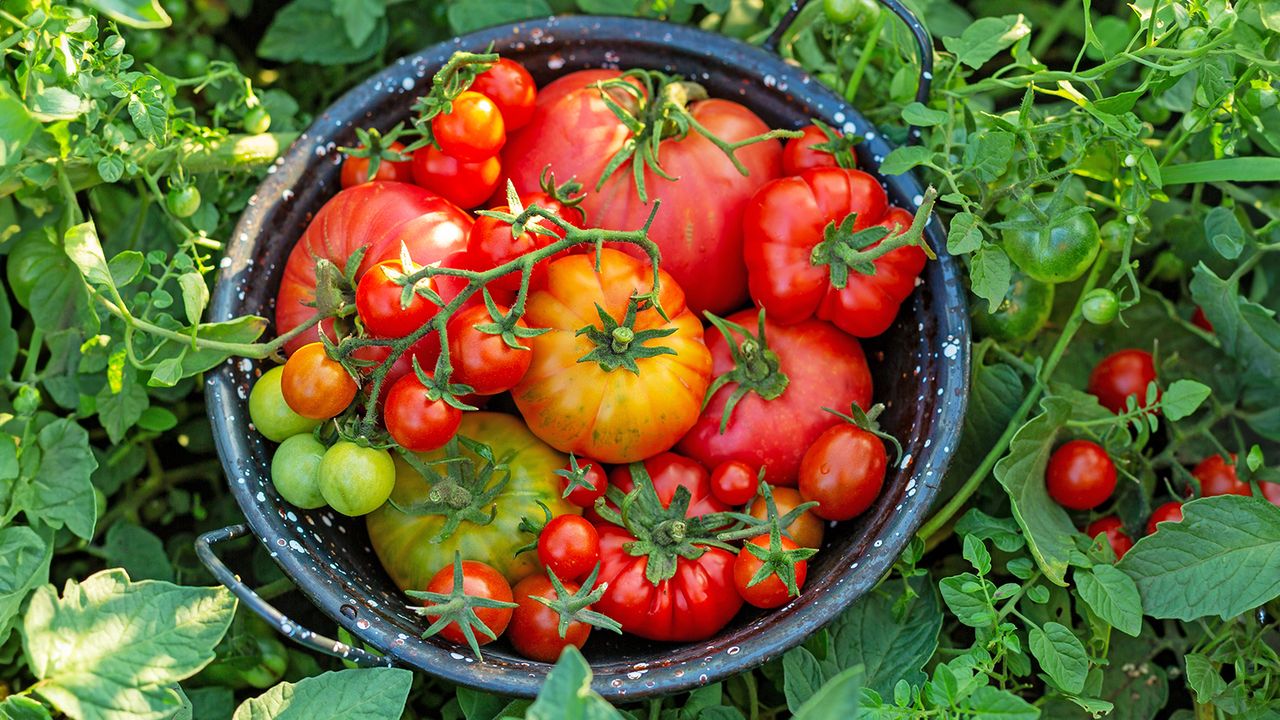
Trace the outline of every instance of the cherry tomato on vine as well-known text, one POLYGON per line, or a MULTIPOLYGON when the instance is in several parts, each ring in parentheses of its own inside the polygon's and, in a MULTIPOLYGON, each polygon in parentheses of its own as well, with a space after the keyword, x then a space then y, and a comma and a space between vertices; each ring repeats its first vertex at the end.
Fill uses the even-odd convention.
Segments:
POLYGON ((319 420, 304 417, 292 409, 284 399, 281 385, 284 368, 278 366, 272 368, 263 374, 254 385, 250 393, 249 404, 250 418, 258 432, 273 442, 281 442, 292 436, 310 432, 319 424, 319 420))
MULTIPOLYGON (((546 247, 564 235, 558 228, 547 224, 548 228, 555 231, 555 235, 545 235, 527 229, 518 236, 514 238, 511 224, 490 216, 479 216, 468 237, 468 251, 489 269, 508 263, 528 253, 546 247)), ((527 204, 535 204, 557 215, 570 224, 577 226, 583 222, 582 212, 575 207, 565 205, 545 194, 539 193, 526 198, 527 204)), ((489 286, 514 296, 521 284, 521 273, 517 269, 491 282, 489 286)), ((550 257, 535 266, 533 277, 538 277, 550 257)), ((510 213, 510 207, 504 205, 493 208, 495 212, 510 213)))
MULTIPOLYGON (((372 179, 369 178, 370 159, 366 157, 348 156, 343 160, 340 176, 341 187, 346 188, 372 181, 390 181, 412 183, 414 179, 412 158, 401 161, 391 161, 384 158, 380 160, 377 171, 372 179)), ((398 152, 404 150, 404 144, 397 142, 392 142, 386 148, 398 152)))
POLYGON ((1137 349, 1126 349, 1111 354, 1098 363, 1091 373, 1086 390, 1096 396, 1103 406, 1115 413, 1124 413, 1129 396, 1136 396, 1137 407, 1145 407, 1147 403, 1147 387, 1157 378, 1152 353, 1137 349))
POLYGON ((713 469, 710 477, 712 494, 719 500, 729 506, 742 506, 749 502, 756 496, 759 486, 758 472, 746 463, 739 461, 727 461, 718 465, 713 469))
POLYGON ((799 479, 799 491, 804 501, 815 501, 820 503, 811 510, 816 516, 829 520, 848 520, 866 511, 876 500, 883 485, 887 466, 887 456, 883 440, 875 434, 851 424, 843 423, 825 431, 805 453, 801 465, 799 479))
POLYGON ((395 259, 382 262, 372 268, 360 278, 356 291, 356 301, 357 313, 371 336, 383 338, 399 338, 410 334, 431 321, 438 309, 434 303, 416 292, 410 293, 408 306, 402 305, 404 286, 395 282, 394 277, 408 274, 400 259, 395 259))
POLYGON ((427 146, 415 152, 411 160, 413 181, 418 185, 437 194, 464 209, 474 208, 485 202, 498 188, 501 174, 501 163, 498 157, 489 157, 473 162, 465 162, 445 154, 433 146, 427 146))
POLYGON ((179 218, 189 218, 199 210, 201 203, 201 195, 198 189, 193 185, 171 186, 166 197, 166 204, 170 213, 179 218))
POLYGON ((1097 325, 1107 325, 1115 320, 1119 311, 1119 300, 1113 291, 1103 288, 1093 290, 1085 296, 1081 309, 1082 315, 1089 323, 1097 325))
POLYGON ((1055 292, 1053 285, 1036 280, 1014 268, 1010 285, 1004 299, 997 307, 994 313, 988 312, 989 306, 981 302, 974 303, 972 313, 975 327, 982 334, 1004 342, 1014 342, 1030 340, 1044 327, 1052 312, 1055 292))
MULTIPOLYGON (((499 335, 488 333, 476 328, 493 322, 488 309, 481 304, 462 309, 450 319, 447 328, 449 338, 450 358, 453 367, 452 382, 469 385, 477 395, 492 395, 507 391, 519 383, 529 369, 533 354, 526 343, 527 339, 516 338, 526 349, 513 348, 499 335)), ((528 327, 522 319, 517 321, 517 327, 528 327)), ((498 307, 504 315, 508 308, 498 307)))
MULTIPOLYGON (((787 528, 783 529, 784 534, 792 539, 801 547, 820 549, 824 535, 825 526, 823 521, 810 509, 805 511, 787 528)), ((788 487, 771 487, 777 513, 781 517, 805 501, 797 489, 788 487)), ((764 497, 756 497, 748 510, 748 514, 757 519, 767 519, 767 503, 764 497)))
MULTIPOLYGON (((476 561, 462 561, 463 582, 462 593, 472 597, 485 598, 502 602, 512 602, 513 596, 510 584, 497 570, 487 564, 476 561)), ((477 618, 496 636, 501 636, 507 628, 513 615, 513 609, 509 607, 477 607, 473 610, 477 618)), ((454 589, 454 568, 451 563, 439 570, 432 578, 425 589, 431 593, 450 594, 454 589)), ((468 640, 456 621, 446 626, 440 631, 439 636, 456 643, 466 644, 468 640)), ((477 628, 474 633, 477 644, 483 645, 493 640, 477 628)), ((427 621, 433 623, 441 616, 427 615, 427 621)))
MULTIPOLYGON (((602 464, 598 461, 584 457, 577 457, 576 460, 579 468, 585 468, 584 481, 595 489, 593 490, 580 486, 574 487, 567 497, 568 502, 578 507, 585 508, 592 508, 597 498, 603 497, 608 487, 608 477, 602 464)), ((562 486, 567 487, 568 479, 562 479, 562 486)), ((570 471, 572 467, 566 466, 565 470, 570 471)))
POLYGON ((495 156, 502 148, 506 140, 503 118, 496 103, 486 96, 474 91, 464 91, 453 100, 451 111, 438 114, 431 121, 432 134, 439 147, 445 154, 465 162, 476 162, 495 156))
POLYGON ((320 489, 319 474, 320 463, 327 451, 326 447, 309 433, 293 435, 283 441, 273 455, 271 465, 271 479, 276 490, 284 500, 302 509, 314 509, 325 505, 326 501, 320 489))
POLYGON ((805 170, 820 167, 838 167, 838 163, 835 155, 822 149, 815 149, 814 145, 828 144, 829 139, 820 127, 810 124, 801 129, 803 135, 798 138, 789 139, 784 147, 782 159, 783 174, 786 176, 797 175, 805 170))
POLYGON ((281 391, 288 406, 303 417, 319 420, 324 420, 334 417, 347 408, 355 397, 358 387, 356 382, 338 362, 329 358, 323 343, 314 342, 303 346, 291 355, 284 365, 281 380, 281 391))
POLYGON ((537 550, 538 557, 542 564, 560 579, 576 581, 586 577, 596 566, 599 560, 599 535, 592 523, 580 516, 567 514, 552 518, 543 528, 538 537, 537 550))
MULTIPOLYGON (((413 371, 412 361, 416 358, 421 368, 434 368, 440 351, 437 333, 429 333, 415 343, 394 362, 385 375, 380 390, 379 402, 385 403, 387 395, 396 381, 413 371)), ((360 368, 362 377, 368 377, 390 356, 390 347, 383 345, 366 345, 356 348, 352 353, 353 358, 371 363, 360 368)))
POLYGON ((1146 530, 1148 535, 1155 533, 1158 529, 1159 524, 1165 522, 1179 522, 1183 519, 1182 503, 1178 501, 1171 501, 1163 504, 1156 508, 1152 513, 1146 526, 1146 530))
POLYGON ((478 75, 470 86, 470 90, 477 92, 492 100, 501 114, 507 132, 511 132, 523 127, 529 122, 533 114, 537 95, 535 80, 521 64, 507 58, 500 58, 493 66, 478 75))
MULTIPOLYGON (((538 597, 554 600, 557 596, 554 586, 546 575, 538 574, 522 579, 513 589, 514 601, 518 604, 514 610, 507 634, 507 638, 518 653, 529 659, 544 662, 555 662, 565 648, 571 645, 581 649, 592 631, 590 624, 578 621, 571 621, 563 638, 559 633, 559 615, 552 609, 534 599, 538 597)), ((561 581, 567 593, 576 593, 580 586, 568 581, 561 581)))
POLYGON ((1089 524, 1084 533, 1091 538, 1095 538, 1104 533, 1117 559, 1122 558, 1134 544, 1133 540, 1124 530, 1123 524, 1117 516, 1109 515, 1098 519, 1089 524))
MULTIPOLYGON (((771 574, 753 586, 749 584, 764 562, 744 545, 739 551, 734 562, 733 571, 735 588, 744 601, 756 607, 765 609, 776 608, 786 604, 792 597, 786 585, 777 574, 771 574)), ((796 584, 798 588, 803 586, 807 576, 807 561, 801 560, 795 563, 796 584)), ((769 547, 770 539, 768 535, 754 537, 746 542, 765 548, 769 547)), ((782 550, 786 551, 796 549, 800 546, 784 535, 781 539, 782 550)))
POLYGON ((270 127, 272 119, 270 115, 266 109, 260 105, 255 105, 246 112, 243 118, 243 126, 247 133, 258 134, 267 132, 270 127))
POLYGON ((1104 449, 1095 443, 1084 440, 1072 440, 1059 447, 1050 457, 1046 472, 1046 479, 1049 495, 1062 506, 1076 510, 1088 510, 1096 507, 1110 498, 1116 486, 1117 476, 1115 465, 1104 449))
POLYGON ((1008 223, 1017 223, 1017 227, 1002 230, 1003 248, 1011 260, 1032 278, 1049 283, 1069 282, 1078 278, 1092 265, 1101 247, 1101 237, 1097 223, 1091 214, 1081 208, 1072 208, 1068 198, 1046 193, 1030 199, 1036 210, 1023 205, 1008 216, 1008 223))
POLYGON ((364 515, 378 508, 389 498, 395 483, 395 464, 388 450, 361 446, 346 440, 340 440, 327 450, 320 461, 317 472, 320 491, 326 502, 337 512, 350 516, 364 515))
POLYGON ((1199 482, 1202 497, 1229 495, 1252 496, 1252 491, 1250 485, 1239 480, 1236 471, 1236 456, 1233 452, 1229 462, 1220 455, 1214 455, 1203 460, 1192 470, 1192 474, 1199 482))
POLYGON ((416 452, 430 451, 443 446, 456 434, 462 418, 462 411, 441 399, 430 399, 427 389, 412 371, 395 382, 387 396, 384 411, 384 423, 390 436, 405 449, 416 452))

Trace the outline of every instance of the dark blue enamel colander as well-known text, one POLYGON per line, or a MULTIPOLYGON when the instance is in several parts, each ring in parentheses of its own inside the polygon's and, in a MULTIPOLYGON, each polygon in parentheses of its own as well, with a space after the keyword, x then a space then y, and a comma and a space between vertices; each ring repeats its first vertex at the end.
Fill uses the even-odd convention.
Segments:
MULTIPOLYGON (((212 321, 253 313, 269 318, 286 257, 314 213, 339 189, 340 146, 356 144, 355 127, 388 128, 408 118, 412 101, 428 91, 432 75, 457 49, 481 53, 488 47, 527 66, 541 85, 569 71, 594 67, 642 67, 678 73, 705 86, 711 95, 740 101, 774 127, 799 127, 813 117, 867 139, 857 147, 859 166, 874 174, 891 147, 872 124, 803 70, 783 61, 772 51, 803 3, 798 3, 762 48, 693 28, 634 18, 556 17, 485 30, 441 43, 398 61, 349 92, 321 115, 276 164, 253 197, 229 242, 212 303, 212 321)), ((691 644, 664 644, 595 632, 585 652, 594 670, 594 688, 618 701, 689 690, 743 671, 779 656, 827 623, 877 584, 925 518, 957 443, 966 407, 970 332, 958 263, 946 255, 943 231, 935 217, 928 227, 928 238, 939 255, 887 334, 865 345, 873 369, 877 400, 888 405, 880 423, 902 441, 904 457, 889 473, 882 496, 864 516, 829 529, 824 549, 811 561, 808 583, 801 596, 777 612, 743 612, 715 638, 691 644)), ((241 600, 298 643, 366 665, 398 665, 416 668, 461 685, 510 696, 535 696, 551 666, 522 659, 499 641, 478 661, 443 640, 420 638, 425 625, 384 571, 370 547, 363 520, 346 518, 327 510, 300 511, 277 496, 268 477, 272 446, 248 426, 248 389, 265 368, 261 364, 235 358, 208 374, 207 403, 221 461, 247 522, 205 534, 196 542, 198 555, 241 600), (215 544, 249 533, 259 539, 291 580, 322 611, 382 656, 348 646, 299 626, 252 592, 214 554, 215 544)), ((923 59, 918 97, 927 96, 932 49, 924 29, 896 0, 882 0, 916 35, 923 59)), ((923 191, 916 177, 878 175, 894 204, 914 210, 923 191)))

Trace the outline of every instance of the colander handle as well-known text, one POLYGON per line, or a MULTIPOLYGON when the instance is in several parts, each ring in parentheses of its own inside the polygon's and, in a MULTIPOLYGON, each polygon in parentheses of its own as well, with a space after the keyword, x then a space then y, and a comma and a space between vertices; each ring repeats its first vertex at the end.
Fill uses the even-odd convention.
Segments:
POLYGON ((247 535, 250 529, 244 524, 236 524, 201 534, 195 541, 195 549, 198 557, 220 583, 229 589, 239 600, 273 626, 283 635, 304 646, 322 653, 348 660, 359 666, 368 667, 385 667, 393 665, 391 660, 313 632, 299 625, 270 604, 239 579, 215 554, 214 545, 247 535))
MULTIPOLYGON (((890 10, 904 22, 914 37, 920 62, 920 70, 915 100, 925 104, 930 93, 931 82, 933 75, 933 47, 930 35, 916 16, 898 0, 878 0, 878 2, 890 10)), ((762 44, 763 48, 771 52, 776 52, 781 41, 804 7, 813 0, 793 0, 792 4, 775 29, 762 44)), ((914 144, 919 141, 922 129, 916 126, 909 126, 907 144, 914 144)))

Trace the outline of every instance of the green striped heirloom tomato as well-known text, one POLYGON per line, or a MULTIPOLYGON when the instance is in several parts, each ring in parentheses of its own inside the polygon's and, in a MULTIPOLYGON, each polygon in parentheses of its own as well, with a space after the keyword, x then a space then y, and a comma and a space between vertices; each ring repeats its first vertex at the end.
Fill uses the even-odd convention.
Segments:
POLYGON ((1017 266, 1034 279, 1048 283, 1068 282, 1079 278, 1092 264, 1101 247, 1101 235, 1096 221, 1086 207, 1069 207, 1070 199, 1046 192, 1031 199, 1035 209, 1024 205, 1009 215, 1002 230, 1003 249, 1017 266))

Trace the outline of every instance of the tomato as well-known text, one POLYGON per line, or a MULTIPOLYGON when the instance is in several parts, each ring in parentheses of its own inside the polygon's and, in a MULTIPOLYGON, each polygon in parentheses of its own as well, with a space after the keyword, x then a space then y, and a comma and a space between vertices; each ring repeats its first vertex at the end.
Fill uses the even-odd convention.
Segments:
MULTIPOLYGON (((523 656, 532 660, 551 663, 556 661, 564 649, 571 645, 580 649, 589 637, 592 627, 588 624, 577 620, 570 623, 563 638, 559 633, 559 614, 534 598, 539 597, 553 600, 557 598, 556 590, 546 575, 539 574, 530 576, 517 583, 513 590, 514 600, 517 604, 506 636, 516 651, 523 656)), ((566 592, 575 593, 580 589, 576 583, 562 581, 566 592)))
POLYGON ((350 516, 366 515, 384 504, 390 495, 395 482, 395 467, 391 454, 386 450, 361 446, 347 440, 340 440, 327 450, 321 460, 317 472, 320 491, 327 503, 337 512, 350 516))
POLYGON ((744 256, 748 269, 751 295, 773 321, 788 325, 815 315, 858 337, 873 337, 886 331, 896 316, 900 305, 911 293, 927 258, 922 248, 915 246, 901 247, 874 260, 875 274, 864 274, 850 267, 845 288, 838 288, 831 282, 832 266, 814 263, 815 251, 824 248, 824 231, 830 223, 838 224, 855 213, 854 232, 878 225, 888 228, 893 235, 910 227, 912 216, 902 209, 890 209, 885 191, 874 177, 862 171, 837 168, 817 168, 764 185, 751 199, 744 212, 744 256))
POLYGON ((994 313, 988 312, 988 304, 977 302, 973 304, 972 315, 976 329, 982 334, 1004 342, 1016 342, 1029 340, 1038 334, 1047 322, 1053 309, 1054 285, 1035 280, 1014 268, 1008 292, 994 313))
POLYGON ((424 452, 442 447, 456 434, 461 421, 462 411, 441 399, 431 399, 426 388, 415 374, 409 373, 397 380, 388 392, 384 412, 384 421, 389 434, 402 447, 413 452, 424 452))
POLYGON ((826 17, 830 22, 838 24, 852 24, 853 29, 864 31, 873 26, 881 10, 880 5, 874 0, 824 0, 823 7, 826 17))
POLYGON ((497 62, 484 72, 476 76, 469 89, 488 97, 497 107, 501 115, 507 132, 512 132, 527 125, 533 114, 537 93, 535 81, 529 73, 521 64, 506 58, 500 58, 497 62))
POLYGON ((1049 495, 1062 506, 1076 510, 1088 510, 1096 507, 1110 498, 1115 488, 1117 480, 1116 468, 1111 458, 1101 446, 1087 440, 1072 440, 1059 447, 1050 457, 1045 474, 1049 495))
POLYGON ((490 157, 474 162, 465 162, 444 154, 432 145, 415 152, 412 161, 413 178, 416 184, 437 194, 462 208, 474 208, 485 202, 498 188, 501 174, 501 163, 498 157, 490 157))
MULTIPOLYGON (((343 160, 340 176, 341 187, 346 188, 369 182, 388 181, 410 183, 414 182, 413 165, 411 159, 400 161, 392 161, 385 158, 380 159, 376 172, 372 178, 369 177, 370 157, 348 156, 343 160)), ((391 142, 386 147, 389 151, 402 152, 405 146, 399 142, 391 142)))
MULTIPOLYGON (((460 311, 450 319, 447 328, 452 368, 451 382, 469 385, 477 395, 494 395, 511 389, 524 377, 533 359, 533 353, 528 349, 513 348, 499 335, 485 332, 477 328, 493 321, 487 308, 482 305, 474 305, 460 311)), ((529 347, 529 338, 516 338, 520 344, 529 347)), ((529 327, 522 319, 516 322, 518 327, 529 327)), ((509 310, 503 306, 498 308, 504 314, 509 310)))
POLYGON ((1278 507, 1280 507, 1280 483, 1276 482, 1260 482, 1263 495, 1267 500, 1278 507))
POLYGON ((290 357, 283 367, 281 378, 281 392, 288 406, 301 416, 316 420, 324 420, 334 417, 347 408, 355 397, 358 387, 357 383, 338 362, 329 358, 323 343, 314 342, 302 347, 290 357))
POLYGON ((1089 292, 1082 303, 1081 312, 1086 321, 1098 325, 1106 325, 1114 321, 1118 315, 1119 309, 1119 302, 1115 293, 1109 289, 1099 288, 1089 292))
MULTIPOLYGON (((397 338, 409 335, 432 320, 438 309, 434 303, 416 292, 411 293, 407 307, 402 304, 404 285, 396 284, 393 277, 407 275, 418 268, 406 270, 401 260, 394 259, 382 262, 372 268, 361 277, 357 285, 356 296, 357 311, 365 327, 372 336, 384 338, 397 338)), ((420 284, 432 286, 428 279, 420 284)))
POLYGON ((819 517, 829 520, 848 520, 865 512, 876 501, 884 482, 887 464, 887 457, 883 440, 872 433, 854 425, 843 423, 827 429, 805 452, 799 473, 799 487, 801 498, 820 503, 811 510, 819 517))
POLYGON ((243 117, 242 124, 246 132, 254 134, 259 134, 267 132, 271 126, 272 118, 265 108, 260 105, 256 105, 253 107, 249 108, 243 117))
POLYGON ((194 185, 172 186, 166 196, 166 206, 171 214, 179 218, 189 218, 199 210, 201 203, 201 194, 194 185))
POLYGON ((1091 266, 1101 247, 1101 235, 1096 221, 1090 213, 1067 207, 1071 199, 1047 193, 1033 197, 1031 201, 1039 211, 1039 216, 1028 207, 1020 207, 1008 216, 1006 223, 1020 223, 1022 227, 1002 229, 1003 248, 1011 260, 1024 272, 1036 280, 1049 283, 1068 282, 1079 278, 1091 266))
POLYGON ((1201 307, 1197 306, 1192 316, 1191 321, 1194 325, 1209 333, 1214 333, 1214 328, 1212 324, 1208 319, 1201 307))
POLYGON ((742 506, 749 502, 756 496, 759 486, 758 472, 750 466, 740 461, 727 461, 716 466, 711 473, 711 490, 716 499, 729 506, 742 506))
MULTIPOLYGON (((800 547, 821 548, 825 530, 824 522, 810 509, 803 512, 788 528, 783 529, 784 534, 794 540, 800 547)), ((797 489, 785 487, 772 488, 776 511, 780 518, 805 501, 797 489)), ((758 519, 768 518, 766 500, 762 497, 758 497, 752 503, 748 511, 751 516, 758 519)))
MULTIPOLYGON (((691 498, 686 514, 689 518, 729 510, 731 506, 715 496, 708 471, 698 461, 669 452, 664 452, 643 461, 644 467, 663 506, 668 507, 678 488, 683 487, 690 493, 691 498)), ((621 465, 611 470, 609 482, 625 494, 630 493, 636 486, 629 466, 621 465)))
POLYGON ((1252 491, 1250 485, 1239 480, 1236 471, 1236 456, 1233 452, 1229 463, 1220 455, 1214 455, 1202 460, 1192 471, 1192 475, 1199 481, 1201 497, 1209 497, 1230 494, 1244 496, 1252 496, 1252 491))
POLYGON ((1111 354, 1098 363, 1090 374, 1086 391, 1098 397, 1100 404, 1115 413, 1125 412, 1128 398, 1135 395, 1138 407, 1145 407, 1147 403, 1147 387, 1157 379, 1152 353, 1137 349, 1126 349, 1111 354))
MULTIPOLYGON (((756 339, 743 337, 735 331, 735 340, 745 348, 750 342, 754 377, 746 383, 765 392, 748 392, 736 405, 722 434, 720 428, 726 403, 740 383, 731 382, 718 389, 703 409, 695 425, 679 443, 679 451, 711 467, 733 460, 766 470, 764 479, 772 485, 795 486, 804 452, 827 429, 843 421, 823 408, 848 408, 852 403, 868 409, 872 399, 872 378, 860 343, 826 322, 812 318, 786 327, 766 316, 765 339, 777 361, 760 351, 756 339), (771 401, 764 398, 779 384, 778 375, 786 376, 785 389, 771 401)), ((707 343, 713 359, 713 374, 718 377, 735 369, 730 346, 720 331, 712 331, 707 343)), ((727 318, 752 333, 757 333, 758 311, 748 309, 727 318)))
POLYGON ((265 437, 274 442, 281 442, 292 436, 309 432, 319 425, 319 420, 304 417, 296 412, 285 402, 281 388, 283 368, 277 365, 263 374, 254 385, 250 393, 249 402, 250 418, 255 428, 265 437))
MULTIPOLYGON (((399 182, 377 182, 359 185, 341 191, 327 202, 314 217, 288 257, 276 302, 276 324, 278 333, 285 333, 310 319, 315 313, 314 306, 316 285, 316 261, 321 258, 329 260, 342 272, 353 252, 364 245, 369 247, 356 274, 357 279, 379 262, 400 257, 402 243, 408 248, 410 257, 419 265, 430 265, 465 247, 472 221, 466 213, 448 201, 421 188, 399 182)), ((291 353, 307 343, 318 340, 318 331, 313 327, 287 343, 285 348, 291 353)), ((331 319, 321 324, 329 337, 336 337, 331 319)))
POLYGON ((784 176, 797 175, 806 170, 821 167, 838 167, 836 156, 832 153, 821 149, 816 149, 812 146, 829 143, 829 139, 819 126, 810 124, 802 128, 803 136, 789 140, 785 143, 782 159, 782 171, 784 176))
MULTIPOLYGON (((602 464, 597 461, 584 457, 577 457, 576 461, 579 468, 584 470, 583 482, 590 487, 579 484, 569 491, 566 499, 572 504, 581 508, 592 508, 597 498, 604 496, 608 486, 608 478, 602 464)), ((561 484, 568 490, 569 481, 566 477, 561 484)), ((564 472, 572 472, 572 467, 566 465, 564 472)))
MULTIPOLYGON (((663 140, 657 155, 663 170, 677 181, 665 180, 647 168, 643 174, 648 201, 661 200, 661 206, 648 235, 661 248, 663 268, 686 290, 688 306, 698 315, 705 310, 723 313, 741 306, 747 298, 746 269, 742 259, 742 210, 756 188, 780 174, 782 146, 771 140, 740 148, 735 155, 749 172, 744 177, 710 140, 693 131, 663 140)), ((620 165, 599 190, 594 189, 610 160, 633 136, 606 104, 595 83, 619 77, 616 70, 587 70, 564 75, 541 89, 530 125, 510 139, 503 153, 503 167, 521 195, 539 190, 542 172, 549 166, 557 178, 574 178, 589 190, 580 206, 593 227, 630 231, 643 226, 653 206, 640 201, 631 160, 620 165)), ((735 142, 769 131, 768 125, 744 106, 727 100, 709 99, 691 103, 688 110, 699 123, 724 141, 735 142)), ((614 97, 624 104, 635 104, 618 92, 614 97)), ((639 256, 640 250, 627 245, 625 251, 639 256)))
MULTIPOLYGON (((506 579, 494 568, 482 562, 464 561, 462 565, 462 590, 465 595, 508 603, 513 601, 512 588, 506 579)), ((476 607, 474 611, 476 618, 498 638, 505 632, 513 616, 513 609, 509 607, 476 607)), ((448 594, 455 590, 454 569, 451 564, 440 569, 425 586, 427 592, 448 594)), ((439 633, 440 637, 459 644, 467 644, 467 637, 456 621, 445 626, 439 633)), ((483 645, 494 640, 477 627, 473 632, 477 644, 483 645)), ((427 620, 432 623, 439 619, 440 615, 427 615, 427 620)))
POLYGON ((1148 535, 1155 533, 1158 529, 1159 524, 1165 522, 1179 522, 1183 519, 1182 503, 1178 501, 1171 501, 1163 504, 1156 508, 1152 513, 1146 526, 1146 530, 1148 535))
POLYGON ((501 149, 506 140, 503 118, 495 102, 482 94, 472 91, 464 91, 453 100, 451 110, 437 115, 431 119, 432 134, 442 153, 464 162, 477 162, 496 155, 501 149))
MULTIPOLYGON (((491 565, 513 583, 539 570, 536 552, 514 553, 534 540, 530 534, 519 529, 522 517, 543 518, 540 501, 556 516, 582 512, 561 497, 561 481, 553 472, 566 466, 568 458, 537 439, 516 416, 489 412, 466 412, 463 416, 458 434, 490 446, 496 458, 503 460, 509 469, 509 480, 491 505, 497 509, 493 520, 484 526, 465 519, 449 537, 436 540, 447 519, 442 515, 409 515, 389 503, 368 516, 366 521, 372 548, 396 585, 403 589, 422 588, 436 571, 452 564, 455 550, 461 552, 464 559, 481 561, 491 565)), ((403 508, 426 499, 432 485, 402 459, 397 459, 393 500, 403 508)), ((425 461, 440 460, 447 455, 440 450, 420 456, 425 461)), ((479 461, 470 451, 463 451, 463 455, 476 465, 479 461)))
POLYGON ((543 566, 561 580, 576 581, 585 578, 595 567, 599 559, 599 538, 596 529, 588 520, 576 515, 561 515, 551 519, 542 530, 538 539, 537 555, 543 566))
POLYGON ((524 320, 531 326, 550 330, 527 341, 533 352, 532 366, 512 392, 516 405, 534 433, 557 449, 596 458, 606 463, 623 463, 646 458, 669 448, 695 424, 710 380, 711 356, 703 342, 702 324, 685 305, 683 290, 669 274, 660 271, 659 301, 670 320, 664 320, 653 307, 637 311, 631 331, 624 325, 634 294, 652 292, 652 268, 630 256, 608 248, 601 252, 598 272, 593 255, 567 255, 548 264, 543 282, 528 298, 524 320), (606 333, 597 308, 602 309, 616 328, 606 333), (645 357, 645 350, 662 346, 675 352, 645 357), (647 337, 652 331, 675 331, 664 337, 647 337))
POLYGON ((319 467, 327 448, 308 433, 286 438, 275 451, 271 464, 271 477, 275 489, 284 500, 302 509, 312 509, 322 507, 326 502, 319 485, 319 467))
MULTIPOLYGON (((513 237, 512 226, 504 221, 488 216, 479 216, 468 237, 468 251, 478 258, 482 265, 487 269, 508 263, 528 253, 545 247, 556 241, 556 236, 548 236, 526 230, 517 237, 513 237)), ((583 214, 578 208, 565 205, 543 193, 538 193, 525 199, 528 204, 536 204, 575 226, 582 226, 583 214)), ((489 283, 488 287, 515 294, 519 289, 521 282, 521 274, 517 269, 489 283)), ((538 277, 545 264, 545 260, 535 267, 535 273, 530 277, 538 277)), ((510 213, 510 208, 504 204, 493 209, 497 212, 510 213)), ((563 232, 549 223, 543 223, 550 229, 555 230, 557 236, 563 237, 563 232)))
MULTIPOLYGON (((738 553, 735 560, 733 571, 735 587, 740 596, 748 603, 756 607, 767 609, 780 607, 790 601, 792 597, 785 583, 777 574, 772 574, 754 585, 749 584, 764 562, 745 546, 738 553)), ((807 561, 801 560, 795 563, 796 586, 802 588, 807 576, 807 561)), ((764 535, 750 539, 747 543, 766 548, 770 546, 770 536, 764 535)), ((797 549, 798 545, 788 537, 781 537, 781 546, 784 551, 797 549)))
POLYGON ((1109 515, 1094 521, 1088 525, 1085 531, 1086 535, 1094 539, 1100 534, 1105 534, 1108 541, 1117 559, 1121 558, 1134 546, 1134 541, 1124 530, 1123 524, 1117 516, 1109 515))
MULTIPOLYGON (((435 366, 439 353, 439 341, 436 333, 429 333, 413 345, 396 360, 388 370, 380 390, 379 402, 385 404, 387 395, 396 381, 413 371, 412 361, 416 358, 420 366, 428 371, 435 366)), ((360 368, 362 376, 367 378, 390 354, 390 347, 382 345, 367 345, 355 349, 352 353, 353 358, 373 363, 360 368)))

